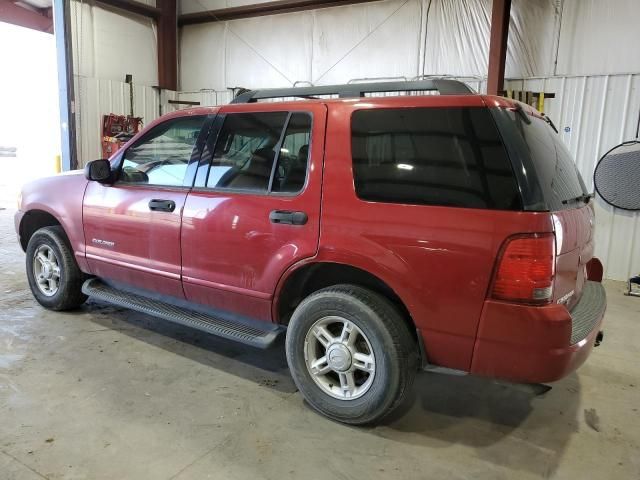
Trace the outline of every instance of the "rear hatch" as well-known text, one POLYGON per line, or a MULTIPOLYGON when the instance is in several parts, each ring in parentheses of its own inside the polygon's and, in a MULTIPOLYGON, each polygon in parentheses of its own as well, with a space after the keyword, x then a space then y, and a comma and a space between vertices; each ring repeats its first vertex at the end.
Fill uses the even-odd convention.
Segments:
POLYGON ((510 154, 521 190, 525 210, 551 212, 556 240, 556 267, 553 294, 553 302, 565 304, 570 311, 579 300, 586 277, 586 265, 593 256, 593 206, 583 180, 570 153, 564 145, 550 122, 528 106, 516 103, 516 107, 492 109, 510 154))

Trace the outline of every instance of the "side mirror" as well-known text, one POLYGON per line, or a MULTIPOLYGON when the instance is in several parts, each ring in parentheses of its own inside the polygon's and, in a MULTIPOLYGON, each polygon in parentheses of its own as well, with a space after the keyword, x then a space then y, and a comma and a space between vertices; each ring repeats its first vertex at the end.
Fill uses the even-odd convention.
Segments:
POLYGON ((100 159, 98 160, 90 161, 85 167, 85 176, 88 180, 92 181, 96 181, 102 183, 111 183, 112 177, 111 165, 109 161, 105 159, 100 159))

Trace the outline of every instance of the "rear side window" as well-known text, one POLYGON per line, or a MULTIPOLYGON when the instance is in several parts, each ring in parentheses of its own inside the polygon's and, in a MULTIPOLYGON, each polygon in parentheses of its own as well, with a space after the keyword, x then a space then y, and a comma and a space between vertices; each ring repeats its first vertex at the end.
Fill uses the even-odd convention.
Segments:
POLYGON ((510 162, 494 122, 486 108, 414 108, 361 110, 354 112, 352 119, 352 151, 356 194, 364 200, 395 203, 421 204, 490 209, 518 210, 523 207, 510 162))
POLYGON ((561 210, 567 208, 575 208, 576 203, 583 203, 578 198, 588 193, 587 189, 570 153, 553 130, 544 120, 533 116, 528 116, 529 123, 525 122, 520 114, 509 111, 509 115, 516 124, 516 126, 528 148, 537 176, 545 202, 550 210, 561 210))
POLYGON ((261 112, 259 113, 240 113, 227 115, 217 141, 207 182, 207 186, 211 188, 222 188, 248 190, 263 192, 268 190, 271 173, 276 154, 276 148, 281 136, 288 114, 287 112, 261 112))
POLYGON ((217 140, 207 182, 208 188, 243 190, 260 193, 274 192, 289 193, 298 193, 304 186, 308 163, 312 118, 308 112, 256 112, 254 113, 235 113, 227 115, 217 140))
POLYGON ((301 191, 305 182, 308 163, 310 139, 311 133, 311 116, 306 113, 293 113, 290 118, 288 123, 286 132, 283 138, 279 156, 278 165, 276 170, 272 187, 272 191, 277 192, 295 193, 301 191))

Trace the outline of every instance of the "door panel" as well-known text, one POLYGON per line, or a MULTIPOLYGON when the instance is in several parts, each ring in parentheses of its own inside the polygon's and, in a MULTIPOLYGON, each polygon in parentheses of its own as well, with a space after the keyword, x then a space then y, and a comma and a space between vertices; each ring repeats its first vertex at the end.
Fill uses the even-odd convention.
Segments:
MULTIPOLYGON (((221 132, 212 132, 212 136, 218 135, 218 142, 213 154, 215 167, 210 169, 208 184, 215 188, 194 188, 187 197, 183 215, 182 237, 183 255, 183 286, 187 299, 216 308, 267 321, 271 319, 271 301, 277 282, 288 267, 300 260, 315 255, 318 246, 320 215, 321 184, 326 107, 320 103, 291 107, 283 103, 283 112, 308 112, 313 116, 308 145, 293 141, 288 130, 275 146, 263 141, 247 142, 225 136, 225 126, 233 123, 242 131, 244 122, 236 118, 229 120, 237 112, 246 112, 246 106, 223 106, 220 111, 225 117, 221 132), (289 162, 286 167, 274 169, 270 179, 271 191, 258 191, 256 178, 265 179, 264 166, 265 151, 271 149, 280 151, 278 162, 289 162), (274 211, 305 212, 306 222, 285 223, 276 219, 274 211), (246 154, 246 163, 233 163, 228 157, 234 155, 239 144, 252 144, 246 154), (303 169, 297 164, 296 155, 305 156, 309 152, 306 183, 303 169), (300 193, 291 193, 292 185, 304 186, 300 193), (221 142, 235 146, 221 153, 221 142), (231 167, 232 173, 222 168, 231 167)), ((273 106, 253 105, 252 112, 273 111, 273 106)))
POLYGON ((118 179, 114 185, 103 185, 97 182, 89 182, 84 198, 83 215, 87 261, 93 274, 103 278, 179 298, 184 298, 181 279, 180 229, 182 212, 188 191, 193 181, 207 129, 202 127, 211 123, 202 115, 182 115, 153 125, 131 144, 119 159, 115 161, 118 179))
POLYGON ((84 208, 84 223, 87 261, 93 273, 98 276, 180 298, 184 297, 181 286, 180 231, 181 213, 187 194, 187 189, 155 189, 132 186, 106 186, 91 181, 85 193, 84 208), (150 210, 149 203, 153 199, 162 199, 174 201, 176 206, 172 212, 150 210))

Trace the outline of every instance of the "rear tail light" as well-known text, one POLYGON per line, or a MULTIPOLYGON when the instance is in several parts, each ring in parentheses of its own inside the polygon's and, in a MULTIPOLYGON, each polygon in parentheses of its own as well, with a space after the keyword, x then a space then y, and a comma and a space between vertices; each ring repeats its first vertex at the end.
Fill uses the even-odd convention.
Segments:
POLYGON ((555 238, 553 234, 535 234, 531 235, 514 237, 507 241, 503 248, 496 271, 492 288, 491 297, 496 299, 531 304, 545 304, 551 302, 553 291, 553 284, 555 269, 555 238))

